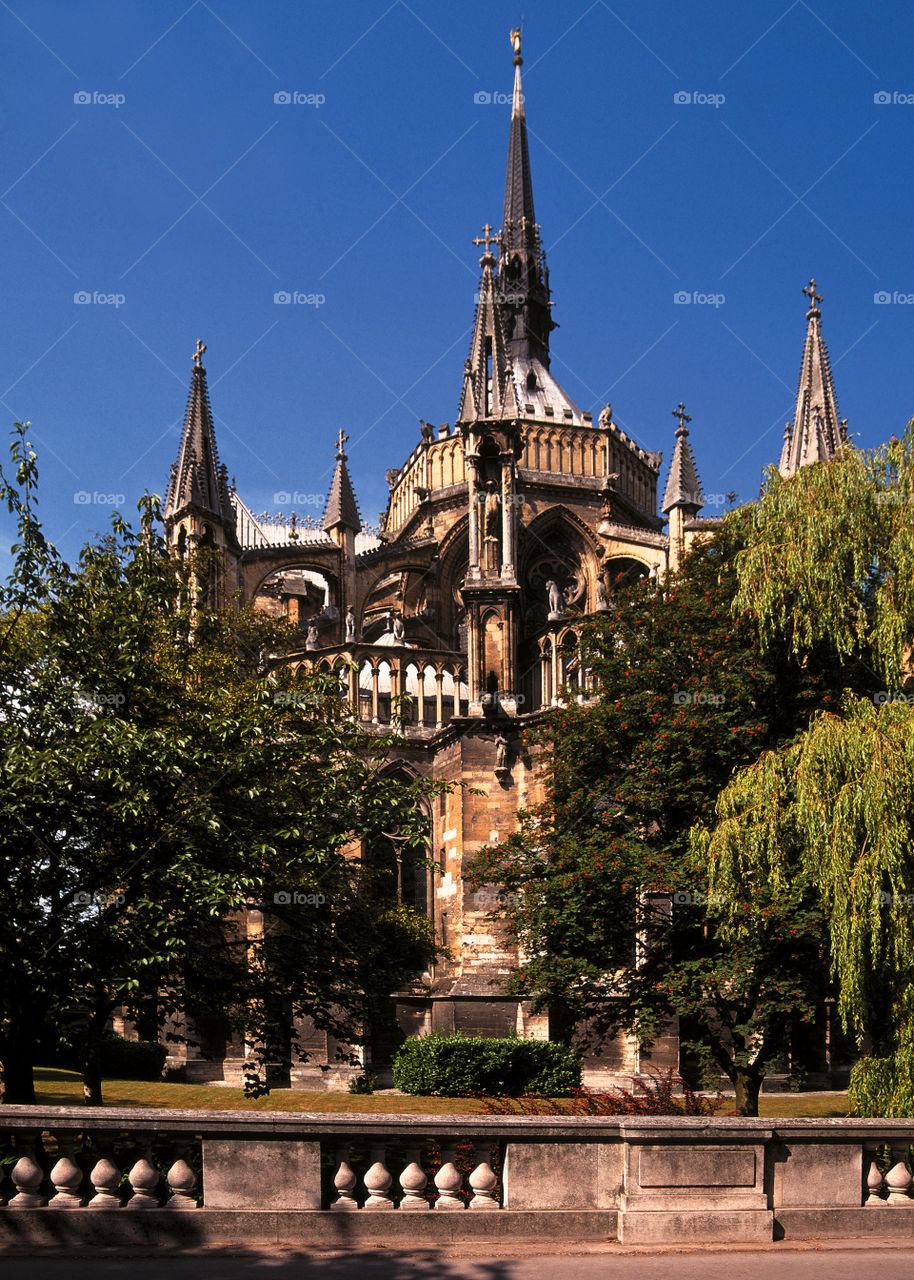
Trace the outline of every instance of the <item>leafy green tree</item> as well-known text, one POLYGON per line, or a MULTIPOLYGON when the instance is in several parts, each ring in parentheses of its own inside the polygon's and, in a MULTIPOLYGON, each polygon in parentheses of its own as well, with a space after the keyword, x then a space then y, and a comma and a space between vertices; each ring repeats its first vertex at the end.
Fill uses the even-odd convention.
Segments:
POLYGON ((817 894, 827 921, 831 969, 842 1019, 873 1051, 853 1069, 852 1094, 859 1110, 873 1114, 911 1115, 914 1066, 914 765, 914 711, 911 693, 911 638, 914 634, 914 521, 914 423, 901 439, 868 453, 849 449, 827 466, 804 467, 789 483, 771 475, 762 501, 746 515, 746 546, 737 559, 737 606, 756 615, 762 644, 769 649, 787 640, 809 664, 815 648, 831 666, 850 661, 866 664, 873 676, 868 698, 849 694, 837 709, 821 712, 791 741, 767 753, 735 775, 719 799, 712 820, 694 835, 694 853, 722 897, 720 929, 734 941, 751 935, 758 922, 757 899, 738 914, 733 887, 750 879, 765 896, 778 898, 806 886, 817 894))
POLYGON ((735 941, 717 927, 719 887, 690 846, 689 831, 696 822, 710 820, 718 796, 735 769, 792 736, 817 708, 837 706, 845 683, 871 677, 854 663, 802 663, 787 645, 772 644, 763 656, 752 619, 731 609, 738 585, 733 564, 744 543, 744 517, 736 511, 717 535, 687 558, 682 572, 660 589, 645 583, 612 595, 608 612, 587 630, 586 643, 599 694, 584 706, 571 701, 549 715, 534 737, 545 791, 544 802, 522 815, 518 833, 478 858, 473 878, 502 885, 510 930, 520 946, 524 962, 507 985, 549 1011, 552 1033, 571 1038, 582 1021, 591 1044, 624 1030, 649 1048, 678 1013, 684 1052, 732 1081, 740 1111, 755 1115, 762 1078, 788 1046, 792 1029, 812 1019, 827 990, 827 938, 815 888, 806 883, 776 894, 745 879, 727 885, 740 909, 753 900, 755 928, 735 941))
POLYGON ((286 627, 249 610, 213 612, 186 603, 207 568, 170 557, 158 531, 156 500, 143 500, 138 531, 115 515, 110 533, 85 547, 76 566, 68 568, 43 540, 34 513, 35 460, 19 431, 12 447, 18 477, 1 491, 21 523, 13 574, 4 596, 4 643, 0 655, 0 1057, 6 1101, 32 1100, 31 1072, 43 1027, 75 1012, 83 1024, 86 1101, 101 1101, 99 1055, 101 1035, 117 1007, 139 1019, 220 1018, 243 1033, 257 1062, 296 1052, 292 1019, 308 1018, 346 1044, 357 1044, 383 1014, 391 991, 428 962, 435 949, 428 921, 410 909, 368 902, 354 842, 395 828, 418 848, 426 837, 423 806, 434 785, 388 777, 383 770, 395 740, 366 732, 352 717, 334 680, 294 674, 280 660, 290 638, 286 627))

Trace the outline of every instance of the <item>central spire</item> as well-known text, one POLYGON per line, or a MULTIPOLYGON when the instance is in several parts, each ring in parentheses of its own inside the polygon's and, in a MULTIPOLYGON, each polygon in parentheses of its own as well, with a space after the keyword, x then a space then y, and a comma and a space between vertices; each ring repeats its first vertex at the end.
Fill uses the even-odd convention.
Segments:
POLYGON ((511 31, 515 70, 498 275, 499 291, 506 307, 509 350, 512 358, 521 360, 538 359, 547 369, 549 365, 549 334, 554 325, 551 319, 548 276, 535 217, 523 90, 521 74, 520 29, 511 31))

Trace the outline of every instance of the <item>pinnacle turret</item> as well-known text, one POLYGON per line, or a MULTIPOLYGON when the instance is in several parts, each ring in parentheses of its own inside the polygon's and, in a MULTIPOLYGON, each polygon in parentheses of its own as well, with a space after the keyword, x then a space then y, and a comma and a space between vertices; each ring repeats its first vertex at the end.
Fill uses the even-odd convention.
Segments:
POLYGON ((517 418, 519 412, 514 383, 513 368, 509 358, 503 321, 503 311, 497 295, 495 272, 496 262, 490 247, 497 240, 490 235, 491 228, 486 224, 482 238, 478 238, 474 243, 486 245, 480 260, 482 274, 477 300, 470 354, 465 364, 464 383, 457 421, 463 423, 496 419, 500 420, 517 418))
POLYGON ((354 533, 360 533, 362 526, 359 511, 346 465, 347 457, 344 451, 344 446, 348 439, 341 429, 337 440, 336 465, 327 500, 322 522, 323 529, 328 530, 338 527, 350 530, 354 533))
POLYGON ((164 510, 165 520, 173 519, 185 509, 194 509, 198 515, 214 519, 234 534, 235 518, 230 495, 226 468, 219 460, 206 380, 206 370, 201 360, 207 347, 198 339, 193 359, 193 368, 179 455, 172 467, 164 510))
POLYGON ((819 305, 823 299, 816 291, 816 283, 813 278, 803 291, 811 303, 807 312, 807 333, 799 378, 796 407, 793 422, 787 424, 779 466, 780 474, 787 479, 803 466, 813 462, 830 460, 846 440, 846 423, 839 418, 828 353, 821 331, 821 312, 819 305))
POLYGON ((667 514, 676 507, 694 515, 704 504, 699 477, 688 440, 689 433, 685 424, 692 420, 686 413, 684 405, 682 401, 672 414, 680 420, 676 432, 676 441, 661 509, 667 514))

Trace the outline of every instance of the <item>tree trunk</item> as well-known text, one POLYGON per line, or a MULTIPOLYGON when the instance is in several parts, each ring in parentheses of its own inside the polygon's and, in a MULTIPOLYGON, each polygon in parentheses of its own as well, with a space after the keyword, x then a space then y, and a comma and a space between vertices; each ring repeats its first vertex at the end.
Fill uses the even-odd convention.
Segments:
POLYGON ((29 1045, 15 1049, 7 1044, 2 1051, 2 1063, 0 1063, 0 1101, 9 1104, 35 1104, 35 1096, 32 1053, 29 1045))
POLYGON ((82 1070, 83 1076, 83 1103, 88 1106, 101 1106, 103 1101, 102 1094, 101 1038, 104 1025, 93 1012, 89 1018, 86 1030, 86 1040, 82 1070))
POLYGON ((735 1070, 734 1083, 736 1108, 741 1116, 758 1117, 759 1096, 763 1077, 754 1071, 748 1071, 737 1067, 735 1070))

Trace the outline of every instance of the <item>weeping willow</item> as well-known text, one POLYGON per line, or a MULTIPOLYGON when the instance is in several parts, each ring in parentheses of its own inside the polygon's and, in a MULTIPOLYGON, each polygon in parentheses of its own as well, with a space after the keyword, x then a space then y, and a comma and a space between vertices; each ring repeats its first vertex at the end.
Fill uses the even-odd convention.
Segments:
POLYGON ((914 629, 914 419, 901 438, 874 450, 862 451, 847 445, 833 462, 803 467, 786 481, 770 469, 760 502, 735 513, 744 524, 747 547, 737 556, 738 589, 734 609, 757 617, 762 642, 766 647, 787 636, 798 653, 825 644, 844 659, 866 650, 890 688, 900 682, 914 629))

